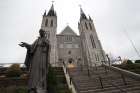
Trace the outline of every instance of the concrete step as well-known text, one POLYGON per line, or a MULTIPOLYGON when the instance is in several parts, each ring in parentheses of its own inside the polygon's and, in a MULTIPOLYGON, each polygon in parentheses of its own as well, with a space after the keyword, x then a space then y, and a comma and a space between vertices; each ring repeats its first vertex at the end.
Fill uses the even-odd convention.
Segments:
POLYGON ((123 79, 121 74, 113 71, 112 70, 108 71, 107 70, 107 75, 105 72, 105 68, 103 67, 99 67, 98 66, 97 71, 94 67, 93 70, 90 70, 90 76, 88 76, 88 72, 85 67, 83 71, 82 71, 78 68, 69 69, 69 73, 73 80, 76 86, 77 90, 79 90, 79 92, 77 93, 129 93, 127 92, 132 93, 140 93, 140 81, 135 80, 128 77, 124 77, 124 79, 123 79), (101 77, 102 85, 103 83, 103 89, 100 82, 100 78, 98 77, 101 77), (125 85, 123 80, 124 80, 125 78, 125 80, 127 84, 128 85, 125 85))

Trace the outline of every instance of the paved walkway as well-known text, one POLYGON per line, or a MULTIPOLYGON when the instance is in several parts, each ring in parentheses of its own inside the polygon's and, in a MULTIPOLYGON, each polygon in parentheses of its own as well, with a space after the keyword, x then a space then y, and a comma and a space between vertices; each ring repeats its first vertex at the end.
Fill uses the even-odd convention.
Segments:
POLYGON ((75 86, 77 91, 79 92, 77 93, 140 93, 140 81, 135 80, 129 77, 126 77, 122 75, 121 74, 111 70, 107 70, 103 67, 97 67, 97 69, 95 68, 91 69, 93 70, 89 72, 91 73, 89 74, 87 69, 85 67, 82 71, 80 68, 69 68, 69 73, 72 78, 72 80, 75 86))

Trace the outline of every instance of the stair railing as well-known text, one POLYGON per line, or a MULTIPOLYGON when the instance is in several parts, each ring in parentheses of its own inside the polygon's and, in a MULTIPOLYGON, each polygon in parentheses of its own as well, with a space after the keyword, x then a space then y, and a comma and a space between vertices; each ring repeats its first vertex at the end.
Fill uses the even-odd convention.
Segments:
POLYGON ((68 69, 65 63, 63 61, 63 68, 66 79, 69 89, 73 92, 71 93, 78 93, 77 90, 78 92, 77 88, 74 87, 76 87, 74 82, 73 82, 72 78, 69 73, 68 69))

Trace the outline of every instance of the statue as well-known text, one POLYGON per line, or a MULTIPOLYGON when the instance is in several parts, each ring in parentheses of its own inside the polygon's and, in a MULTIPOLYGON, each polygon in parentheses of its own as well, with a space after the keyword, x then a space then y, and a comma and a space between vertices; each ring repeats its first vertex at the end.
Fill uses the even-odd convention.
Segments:
POLYGON ((22 47, 25 47, 27 50, 27 52, 25 61, 25 65, 29 71, 30 72, 29 77, 29 93, 47 93, 47 80, 48 68, 49 54, 50 48, 49 41, 46 39, 45 32, 44 30, 40 29, 39 34, 40 32, 40 37, 31 45, 24 42, 21 42, 21 44, 18 44, 22 47))

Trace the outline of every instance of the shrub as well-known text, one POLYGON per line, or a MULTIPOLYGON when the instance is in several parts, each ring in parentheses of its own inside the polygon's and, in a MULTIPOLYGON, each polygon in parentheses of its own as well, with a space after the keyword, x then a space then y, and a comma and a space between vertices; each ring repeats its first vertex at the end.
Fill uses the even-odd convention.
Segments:
POLYGON ((140 63, 140 60, 136 60, 135 63, 140 63))
POLYGON ((134 63, 130 60, 127 60, 127 64, 132 64, 134 63))
POLYGON ((22 70, 20 69, 20 65, 18 64, 14 64, 12 65, 8 68, 6 72, 8 74, 5 74, 9 77, 18 77, 22 74, 22 70))
POLYGON ((48 85, 48 93, 56 93, 56 85, 57 83, 56 80, 57 82, 56 78, 55 73, 52 67, 50 66, 52 65, 49 65, 48 72, 48 83, 47 81, 48 85))
POLYGON ((0 89, 0 93, 28 93, 28 90, 26 86, 9 86, 7 87, 1 87, 0 89))
POLYGON ((16 93, 28 93, 28 91, 26 87, 20 87, 16 89, 16 93))

